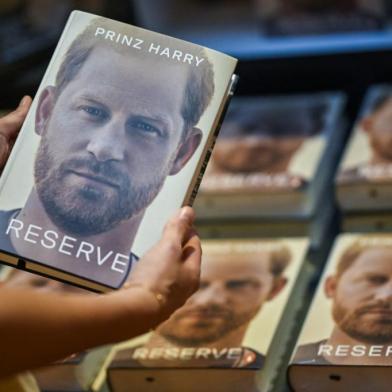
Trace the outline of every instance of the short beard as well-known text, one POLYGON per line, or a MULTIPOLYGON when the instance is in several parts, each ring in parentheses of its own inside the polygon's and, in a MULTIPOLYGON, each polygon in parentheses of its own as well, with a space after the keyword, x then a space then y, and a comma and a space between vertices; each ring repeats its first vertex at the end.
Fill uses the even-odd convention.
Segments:
POLYGON ((84 158, 71 158, 57 164, 49 149, 47 140, 42 138, 35 162, 35 184, 39 198, 47 214, 54 224, 65 232, 82 236, 94 235, 109 231, 121 222, 137 215, 150 204, 159 192, 163 185, 165 177, 161 178, 155 178, 153 182, 147 186, 133 187, 127 174, 116 167, 114 162, 99 163, 94 157, 84 158), (93 187, 85 186, 81 188, 70 187, 64 186, 64 179, 69 173, 69 169, 84 168, 95 174, 109 179, 119 185, 111 190, 110 194, 102 192, 93 187))
POLYGON ((187 315, 180 315, 176 317, 176 314, 159 327, 156 332, 173 344, 183 347, 191 346, 192 347, 198 347, 218 341, 234 331, 247 324, 250 322, 254 315, 244 314, 234 316, 231 311, 225 311, 218 309, 214 310, 212 307, 204 311, 214 313, 215 312, 222 315, 223 321, 220 325, 211 327, 208 326, 208 322, 204 322, 201 319, 193 328, 189 327, 184 331, 176 324, 187 315))
POLYGON ((341 330, 354 339, 367 344, 384 344, 392 342, 392 320, 388 320, 377 322, 369 320, 363 320, 361 315, 365 313, 361 311, 361 309, 350 312, 339 304, 335 303, 332 311, 334 320, 341 330))
POLYGON ((228 333, 232 332, 232 329, 223 328, 218 330, 212 331, 208 331, 208 334, 203 334, 202 336, 188 335, 185 334, 181 335, 174 333, 170 331, 158 331, 166 340, 173 344, 177 346, 184 347, 201 347, 208 344, 215 342, 226 336, 228 333))
POLYGON ((374 155, 377 156, 381 157, 381 159, 386 161, 389 162, 387 163, 392 162, 392 152, 390 148, 389 149, 391 142, 386 145, 373 138, 372 143, 372 147, 374 151, 374 155))

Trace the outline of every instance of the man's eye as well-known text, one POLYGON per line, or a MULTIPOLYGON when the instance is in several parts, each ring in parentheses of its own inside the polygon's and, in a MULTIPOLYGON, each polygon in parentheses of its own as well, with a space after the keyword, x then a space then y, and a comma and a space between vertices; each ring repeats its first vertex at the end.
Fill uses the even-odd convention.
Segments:
POLYGON ((107 117, 107 113, 103 110, 96 107, 88 106, 83 106, 82 109, 85 112, 90 116, 102 119, 104 119, 107 117))
POLYGON ((380 275, 374 275, 372 276, 368 276, 368 280, 371 284, 380 285, 386 283, 388 279, 387 277, 380 275))
POLYGON ((230 289, 242 289, 244 288, 251 287, 251 283, 247 281, 229 281, 226 283, 226 287, 230 289))
POLYGON ((157 128, 146 122, 142 121, 135 121, 131 123, 131 125, 132 127, 137 129, 144 133, 159 136, 163 135, 162 134, 162 132, 157 128))

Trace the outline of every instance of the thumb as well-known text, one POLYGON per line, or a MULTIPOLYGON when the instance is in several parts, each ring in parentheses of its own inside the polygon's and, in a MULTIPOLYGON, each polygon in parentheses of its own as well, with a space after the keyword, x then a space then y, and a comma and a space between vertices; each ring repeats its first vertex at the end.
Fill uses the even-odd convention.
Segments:
POLYGON ((183 246, 189 238, 189 234, 192 229, 192 227, 195 217, 195 213, 191 207, 186 206, 181 209, 175 213, 173 217, 169 220, 165 226, 161 240, 162 244, 168 247, 177 254, 181 253, 183 246))

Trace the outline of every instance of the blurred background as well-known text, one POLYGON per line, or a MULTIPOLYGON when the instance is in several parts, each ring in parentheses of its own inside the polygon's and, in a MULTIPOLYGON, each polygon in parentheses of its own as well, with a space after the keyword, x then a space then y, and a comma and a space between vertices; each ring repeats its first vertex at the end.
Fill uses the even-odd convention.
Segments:
POLYGON ((391 3, 386 0, 136 0, 1 0, 0 5, 0 79, 1 83, 0 108, 13 107, 24 93, 34 94, 70 10, 77 9, 89 11, 189 40, 234 55, 241 60, 238 70, 241 80, 238 86, 238 94, 263 94, 313 91, 323 89, 342 89, 349 94, 349 113, 353 116, 364 92, 369 84, 382 81, 389 81, 391 77, 390 59, 392 46, 391 23, 391 3))

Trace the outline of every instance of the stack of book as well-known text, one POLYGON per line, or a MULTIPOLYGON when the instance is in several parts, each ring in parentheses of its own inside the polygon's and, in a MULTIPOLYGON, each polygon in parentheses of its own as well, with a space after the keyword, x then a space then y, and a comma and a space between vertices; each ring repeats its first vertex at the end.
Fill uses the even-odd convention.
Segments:
POLYGON ((342 117, 345 99, 342 93, 312 93, 314 94, 265 97, 239 97, 233 99, 214 148, 210 164, 203 179, 195 205, 199 222, 199 228, 202 234, 219 237, 244 235, 253 236, 311 235, 313 246, 317 247, 325 237, 325 233, 322 229, 328 226, 333 213, 333 196, 331 186, 337 159, 343 144, 344 134, 342 117))
POLYGON ((288 372, 290 384, 296 392, 315 391, 325 392, 334 391, 346 391, 353 388, 357 391, 375 391, 386 392, 390 390, 391 381, 392 347, 392 234, 345 234, 338 237, 324 272, 294 351, 288 372))
POLYGON ((383 30, 388 27, 389 18, 389 14, 386 1, 382 0, 347 1, 335 0, 330 1, 310 0, 257 0, 258 11, 259 10, 261 29, 264 34, 271 37, 331 34, 353 32, 361 32, 383 30))
POLYGON ((200 289, 178 310, 166 321, 149 334, 125 343, 117 348, 117 352, 107 370, 107 382, 110 392, 124 392, 132 390, 143 391, 175 392, 186 391, 197 392, 210 390, 222 392, 249 391, 271 391, 280 371, 284 371, 282 357, 290 343, 291 333, 311 271, 307 260, 308 240, 303 238, 282 238, 273 240, 207 240, 203 242, 203 258, 200 289))
POLYGON ((392 227, 392 131, 391 123, 392 103, 392 85, 380 85, 370 88, 366 96, 339 169, 336 180, 337 198, 343 213, 343 230, 348 232, 353 231, 369 232, 374 231, 390 231, 392 227))

